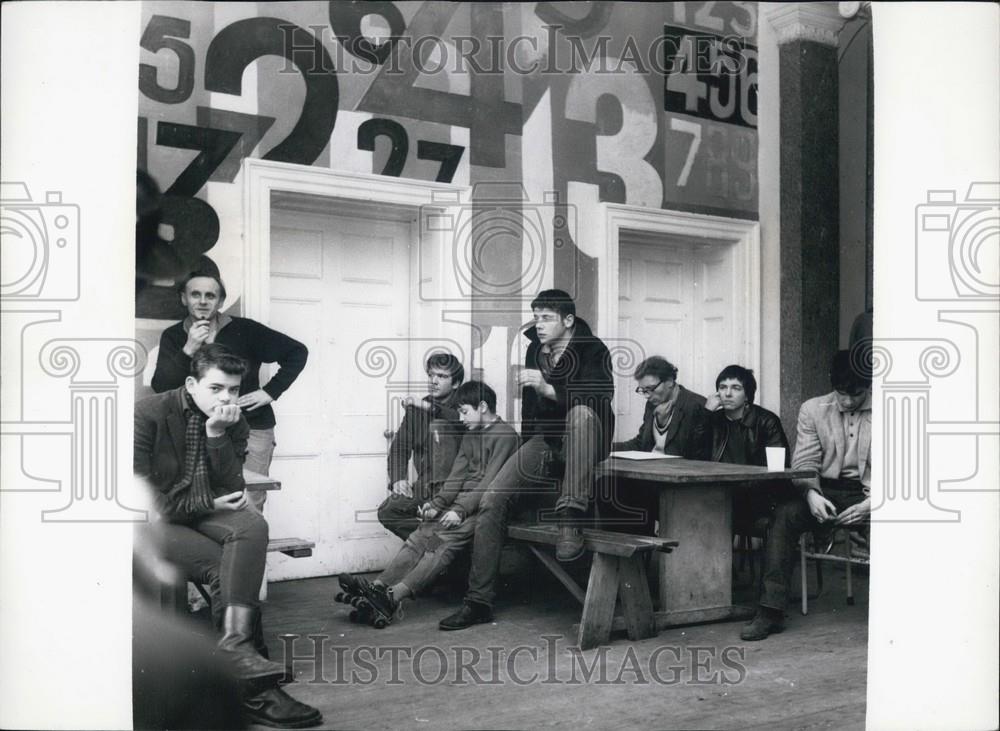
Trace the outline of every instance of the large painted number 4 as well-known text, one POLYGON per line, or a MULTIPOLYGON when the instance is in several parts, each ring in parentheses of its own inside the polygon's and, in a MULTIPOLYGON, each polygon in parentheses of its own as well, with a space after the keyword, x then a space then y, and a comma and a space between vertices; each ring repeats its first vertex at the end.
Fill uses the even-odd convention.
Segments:
POLYGON ((700 124, 686 120, 673 117, 670 120, 670 127, 672 130, 692 135, 692 142, 688 150, 687 156, 677 181, 677 187, 686 187, 694 161, 700 147, 702 135, 702 128, 700 124))

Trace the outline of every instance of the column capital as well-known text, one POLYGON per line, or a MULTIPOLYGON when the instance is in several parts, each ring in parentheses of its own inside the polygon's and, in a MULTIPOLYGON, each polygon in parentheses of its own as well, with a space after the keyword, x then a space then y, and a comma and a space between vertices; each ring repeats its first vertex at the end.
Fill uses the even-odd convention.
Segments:
POLYGON ((837 48, 839 34, 845 23, 845 19, 841 14, 838 2, 796 2, 790 3, 760 4, 761 12, 776 32, 779 45, 798 40, 810 41, 837 48))

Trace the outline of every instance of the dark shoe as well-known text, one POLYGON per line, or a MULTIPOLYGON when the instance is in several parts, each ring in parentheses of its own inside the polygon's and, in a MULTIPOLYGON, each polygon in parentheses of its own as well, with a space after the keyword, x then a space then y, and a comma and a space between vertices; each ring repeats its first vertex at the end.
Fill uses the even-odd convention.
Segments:
POLYGON ((226 606, 223 618, 223 635, 218 644, 218 648, 230 662, 235 677, 240 680, 271 678, 277 681, 286 677, 286 667, 263 657, 254 647, 254 627, 257 612, 256 608, 237 605, 226 606))
POLYGON ((445 631, 461 630, 476 624, 492 622, 493 616, 492 608, 487 605, 476 602, 466 601, 460 610, 440 621, 439 629, 445 631))
POLYGON ((304 728, 316 726, 322 722, 322 715, 319 710, 298 701, 276 686, 272 686, 243 701, 244 717, 251 723, 280 728, 304 728))
POLYGON ((765 639, 771 634, 780 633, 784 628, 784 612, 761 606, 752 621, 743 626, 740 636, 743 641, 757 641, 765 639))
POLYGON ((581 529, 570 525, 560 525, 558 538, 556 544, 556 559, 562 562, 568 562, 573 561, 581 557, 584 552, 584 539, 581 529))

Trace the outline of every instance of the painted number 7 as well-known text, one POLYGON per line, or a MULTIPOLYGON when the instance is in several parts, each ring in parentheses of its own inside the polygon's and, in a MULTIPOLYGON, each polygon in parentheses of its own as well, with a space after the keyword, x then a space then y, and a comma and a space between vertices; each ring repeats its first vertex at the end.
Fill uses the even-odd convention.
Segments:
POLYGON ((677 181, 677 187, 685 187, 687 183, 695 158, 700 147, 702 135, 702 128, 700 124, 674 117, 670 118, 670 127, 672 130, 692 135, 693 139, 683 166, 677 181))

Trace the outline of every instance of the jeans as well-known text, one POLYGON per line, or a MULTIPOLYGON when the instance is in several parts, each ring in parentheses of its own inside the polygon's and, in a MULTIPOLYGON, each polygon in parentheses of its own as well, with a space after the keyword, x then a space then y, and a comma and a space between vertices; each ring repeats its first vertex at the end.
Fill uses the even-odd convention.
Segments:
MULTIPOLYGON (((788 600, 788 591, 800 537, 805 532, 823 529, 824 525, 819 523, 812 515, 804 496, 798 495, 779 503, 775 509, 773 522, 765 547, 763 587, 760 603, 763 607, 784 611, 788 600)), ((821 486, 824 496, 833 503, 839 513, 848 507, 864 500, 865 496, 860 481, 821 479, 821 486)))
POLYGON ((258 512, 248 507, 237 511, 219 510, 187 523, 160 522, 165 559, 178 566, 190 580, 207 585, 212 596, 220 598, 218 613, 230 605, 256 607, 264 573, 268 540, 268 523, 258 512))
POLYGON ((443 573, 461 551, 471 543, 476 527, 476 514, 464 519, 459 525, 452 528, 443 528, 437 523, 422 523, 419 528, 412 532, 400 550, 378 578, 386 586, 402 583, 411 590, 413 595, 417 595, 429 587, 438 576, 443 573))
POLYGON ((600 422, 593 410, 584 406, 576 406, 568 412, 566 434, 562 443, 561 455, 565 463, 565 472, 561 482, 545 475, 552 449, 541 436, 532 436, 507 460, 490 485, 486 486, 478 508, 471 567, 466 600, 492 606, 502 547, 504 543, 509 512, 516 501, 531 497, 538 508, 536 521, 552 520, 557 514, 566 515, 566 509, 586 511, 592 497, 594 468, 607 454, 600 422))
MULTIPOLYGON (((249 433, 247 446, 248 450, 244 464, 247 469, 262 475, 268 476, 274 450, 276 446, 274 428, 265 429, 252 429, 249 433)), ((267 491, 248 491, 248 496, 251 502, 260 511, 267 498, 267 491)))

